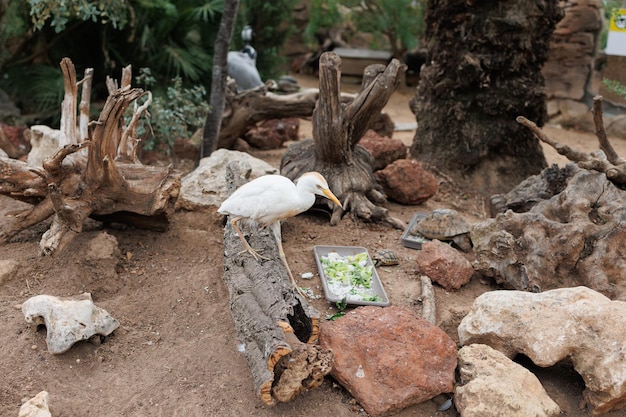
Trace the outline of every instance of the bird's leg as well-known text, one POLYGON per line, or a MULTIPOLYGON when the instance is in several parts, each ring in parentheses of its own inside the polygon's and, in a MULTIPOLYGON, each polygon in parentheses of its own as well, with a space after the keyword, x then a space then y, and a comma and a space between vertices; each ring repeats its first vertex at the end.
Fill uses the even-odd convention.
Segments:
POLYGON ((281 229, 280 222, 278 221, 271 224, 270 227, 273 233, 276 240, 279 252, 279 255, 287 271, 293 286, 296 290, 301 296, 306 297, 302 291, 298 286, 292 273, 287 262, 285 254, 282 246, 281 229))
POLYGON ((262 256, 255 250, 251 247, 245 238, 241 230, 238 225, 238 223, 243 217, 236 217, 231 220, 231 224, 242 242, 243 246, 244 246, 245 250, 239 253, 247 252, 251 254, 257 261, 261 259, 266 260, 270 259, 262 256))

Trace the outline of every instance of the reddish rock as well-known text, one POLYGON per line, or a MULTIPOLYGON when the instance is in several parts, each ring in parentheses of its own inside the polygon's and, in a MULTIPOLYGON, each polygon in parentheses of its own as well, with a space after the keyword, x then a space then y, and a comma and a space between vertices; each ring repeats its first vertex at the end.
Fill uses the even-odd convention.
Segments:
POLYGON ((418 161, 411 159, 399 159, 390 164, 383 169, 374 173, 376 179, 383 189, 388 198, 402 204, 408 204, 415 205, 423 203, 436 194, 438 187, 438 182, 434 175, 424 169, 418 161))
POLYGON ((335 359, 331 375, 352 394, 369 415, 376 416, 396 412, 408 406, 426 401, 439 394, 452 392, 454 383, 454 374, 457 363, 457 348, 455 343, 442 329, 415 315, 409 309, 393 306, 384 308, 371 306, 365 306, 351 311, 338 320, 322 322, 320 329, 319 342, 322 347, 333 351, 335 359))
POLYGON ((407 154, 407 148, 401 140, 381 136, 372 130, 368 130, 364 136, 360 139, 359 144, 366 148, 372 155, 374 160, 373 170, 376 171, 384 168, 391 163, 397 160, 406 158, 407 154))
POLYGON ((31 148, 29 132, 27 126, 12 126, 0 123, 0 148, 4 150, 10 158, 19 159, 28 154, 31 148))
POLYGON ((298 118, 285 118, 283 119, 275 119, 265 120, 259 123, 245 134, 244 138, 252 147, 265 150, 270 149, 279 149, 285 141, 294 141, 298 140, 298 135, 300 122, 298 118))
POLYGON ((447 244, 437 240, 433 240, 422 244, 422 248, 418 253, 416 259, 418 266, 422 272, 447 290, 455 290, 468 283, 473 275, 474 270, 470 262, 458 251, 447 244))

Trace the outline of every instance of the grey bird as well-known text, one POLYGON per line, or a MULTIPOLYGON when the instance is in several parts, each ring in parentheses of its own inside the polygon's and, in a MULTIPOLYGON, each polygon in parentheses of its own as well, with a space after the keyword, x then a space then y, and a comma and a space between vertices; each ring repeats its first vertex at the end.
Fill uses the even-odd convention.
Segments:
POLYGON ((227 57, 228 75, 236 81, 238 92, 260 86, 264 84, 256 67, 256 60, 257 54, 254 48, 250 45, 246 45, 241 51, 230 51, 227 57))

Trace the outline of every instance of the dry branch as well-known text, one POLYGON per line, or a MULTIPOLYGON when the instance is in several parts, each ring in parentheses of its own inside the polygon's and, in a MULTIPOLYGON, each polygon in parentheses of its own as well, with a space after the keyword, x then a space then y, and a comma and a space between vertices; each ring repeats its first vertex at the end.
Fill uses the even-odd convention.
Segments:
MULTIPOLYGON (((0 157, 0 192, 13 198, 28 202, 35 205, 17 217, 15 222, 0 233, 0 243, 6 242, 22 230, 48 218, 54 216, 50 229, 44 234, 40 243, 41 254, 49 255, 62 250, 82 229, 84 221, 89 217, 105 220, 109 218, 122 219, 137 226, 158 225, 164 228, 172 211, 180 188, 180 176, 172 171, 171 167, 157 168, 134 163, 116 163, 119 141, 123 132, 123 116, 128 105, 143 95, 144 91, 128 86, 111 91, 93 131, 87 141, 77 143, 76 110, 77 86, 74 66, 66 57, 61 64, 64 76, 66 92, 62 110, 62 124, 68 144, 46 159, 41 168, 33 168, 20 161, 0 157), (87 147, 87 156, 79 151, 87 147)), ((82 81, 82 89, 89 88, 90 83, 82 81)), ((90 96, 83 92, 83 99, 90 96)))
MULTIPOLYGON (((321 348, 315 344, 319 331, 319 321, 320 313, 295 291, 278 253, 278 248, 273 235, 268 229, 259 229, 255 224, 242 224, 241 228, 254 248, 261 249, 264 256, 270 259, 258 261, 242 250, 242 243, 228 221, 224 233, 224 280, 229 290, 231 312, 239 340, 244 348, 244 354, 251 370, 256 395, 265 403, 270 405, 291 400, 304 390, 319 387, 322 383, 325 375, 330 372, 332 364, 332 352, 321 348)), ((242 182, 238 163, 233 163, 227 169, 227 179, 231 189, 242 182)))
POLYGON ((596 96, 594 99, 593 112, 596 136, 597 136, 600 148, 604 155, 588 154, 580 151, 565 144, 560 143, 552 139, 546 134, 533 122, 522 116, 517 117, 517 122, 525 126, 531 130, 537 138, 553 147, 559 154, 563 155, 571 161, 575 162, 581 168, 605 173, 608 179, 615 184, 622 187, 626 186, 626 161, 618 156, 607 137, 604 127, 602 115, 602 96, 596 96))
MULTIPOLYGON (((245 132, 259 122, 264 120, 294 117, 309 118, 313 113, 319 94, 319 89, 311 88, 287 95, 276 94, 269 91, 272 83, 268 81, 265 85, 252 89, 242 91, 238 93, 234 84, 227 89, 225 106, 218 141, 216 148, 232 149, 237 139, 243 136, 245 132)), ((343 93, 340 99, 345 103, 349 102, 354 99, 356 95, 343 93)))

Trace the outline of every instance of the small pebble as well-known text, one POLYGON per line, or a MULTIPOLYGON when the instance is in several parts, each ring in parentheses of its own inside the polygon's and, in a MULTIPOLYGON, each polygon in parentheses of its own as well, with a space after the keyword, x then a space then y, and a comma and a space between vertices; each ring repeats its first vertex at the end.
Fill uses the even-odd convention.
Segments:
POLYGON ((31 349, 34 350, 38 349, 37 348, 37 345, 31 345, 31 349))
POLYGON ((451 408, 452 404, 452 398, 449 398, 443 403, 439 406, 438 410, 441 411, 445 411, 451 408))

